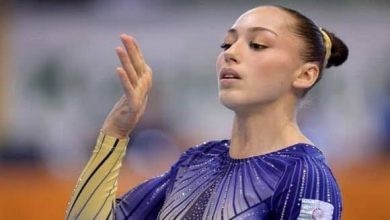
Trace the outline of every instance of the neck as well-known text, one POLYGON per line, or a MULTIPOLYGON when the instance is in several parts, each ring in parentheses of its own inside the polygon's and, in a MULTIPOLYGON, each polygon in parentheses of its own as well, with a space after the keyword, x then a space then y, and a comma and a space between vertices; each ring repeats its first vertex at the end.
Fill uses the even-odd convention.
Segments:
POLYGON ((232 158, 242 158, 269 153, 297 143, 308 143, 313 144, 301 132, 296 122, 296 111, 295 105, 284 105, 275 102, 259 108, 250 112, 236 112, 233 123, 231 142, 229 153, 232 158), (293 106, 290 108, 286 107, 288 106, 293 106))

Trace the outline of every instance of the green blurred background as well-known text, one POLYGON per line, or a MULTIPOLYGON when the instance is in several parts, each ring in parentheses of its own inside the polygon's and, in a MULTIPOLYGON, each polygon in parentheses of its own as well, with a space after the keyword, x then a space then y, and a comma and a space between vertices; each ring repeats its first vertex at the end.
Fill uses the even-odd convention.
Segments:
POLYGON ((119 195, 148 178, 165 171, 186 148, 207 140, 229 138, 233 113, 218 102, 215 63, 225 32, 244 11, 261 4, 278 4, 297 9, 344 40, 351 50, 348 61, 340 67, 327 70, 322 80, 308 95, 299 113, 299 123, 304 132, 325 154, 341 186, 344 203, 343 219, 390 219, 388 208, 390 204, 390 41, 390 1, 365 1, 361 0, 327 1, 233 1, 125 0, 112 1, 94 0, 39 0, 21 1, 0 0, 0 219, 63 219, 66 206, 77 178, 87 160, 94 145, 102 122, 122 92, 119 81, 114 71, 118 63, 114 48, 120 45, 119 34, 127 33, 136 37, 154 74, 154 83, 145 115, 133 135, 120 179, 119 195))

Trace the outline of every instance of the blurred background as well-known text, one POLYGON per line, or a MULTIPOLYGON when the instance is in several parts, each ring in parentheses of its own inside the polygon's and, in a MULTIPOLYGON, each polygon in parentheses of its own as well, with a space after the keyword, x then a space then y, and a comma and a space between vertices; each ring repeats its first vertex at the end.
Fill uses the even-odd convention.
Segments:
POLYGON ((79 174, 89 157, 104 119, 122 93, 120 83, 114 71, 119 64, 114 48, 120 45, 119 34, 126 33, 135 36, 143 51, 147 61, 154 71, 154 81, 146 113, 131 138, 130 146, 120 177, 119 195, 146 179, 159 174, 167 169, 185 149, 208 140, 229 138, 233 113, 219 104, 215 68, 215 61, 225 34, 237 17, 247 10, 260 4, 278 4, 296 9, 311 18, 319 25, 333 32, 346 42, 350 49, 349 60, 340 67, 327 70, 321 82, 308 94, 299 113, 299 123, 304 132, 324 153, 340 184, 344 202, 343 219, 390 219, 390 119, 390 40, 390 1, 369 1, 358 0, 330 1, 223 1, 135 0, 129 1, 77 0, 39 0, 21 1, 0 0, 0 219, 63 219, 66 207, 79 174))

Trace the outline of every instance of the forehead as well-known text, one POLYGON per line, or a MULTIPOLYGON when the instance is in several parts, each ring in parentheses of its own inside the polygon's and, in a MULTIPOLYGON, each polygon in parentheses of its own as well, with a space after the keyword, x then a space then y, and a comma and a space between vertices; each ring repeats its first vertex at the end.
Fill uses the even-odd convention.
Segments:
POLYGON ((272 30, 277 33, 281 33, 287 31, 288 31, 288 27, 292 22, 293 18, 289 14, 282 10, 276 7, 268 6, 263 6, 261 7, 255 8, 248 11, 241 15, 235 22, 232 27, 233 28, 238 30, 242 29, 244 30, 253 27, 258 26, 267 28, 272 30))

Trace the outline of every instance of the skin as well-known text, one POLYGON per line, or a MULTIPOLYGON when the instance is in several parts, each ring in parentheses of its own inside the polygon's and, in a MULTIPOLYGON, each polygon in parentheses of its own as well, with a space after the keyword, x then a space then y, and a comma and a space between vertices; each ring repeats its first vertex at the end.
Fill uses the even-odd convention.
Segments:
MULTIPOLYGON (((294 20, 289 14, 275 7, 269 6, 262 6, 248 11, 239 17, 232 27, 232 31, 228 32, 224 42, 226 46, 217 59, 216 69, 218 74, 226 67, 235 70, 242 78, 228 84, 219 81, 219 98, 223 105, 235 112, 231 136, 230 156, 234 158, 241 158, 264 154, 298 143, 314 144, 301 133, 296 121, 296 112, 300 93, 313 84, 318 76, 319 69, 317 63, 304 63, 299 54, 304 42, 291 31, 294 20), (261 27, 269 30, 253 30, 254 27, 261 27)), ((125 93, 115 105, 106 119, 101 130, 106 134, 120 138, 127 138, 138 122, 144 112, 147 100, 147 95, 152 85, 152 71, 147 65, 134 39, 126 34, 120 35, 125 48, 119 46, 116 50, 122 65, 116 69, 125 93)))
POLYGON ((117 47, 116 52, 122 65, 115 70, 120 80, 124 93, 120 99, 116 103, 106 118, 102 126, 102 132, 108 135, 119 138, 127 138, 138 122, 144 113, 147 103, 147 97, 152 85, 152 70, 146 63, 140 50, 134 38, 126 34, 121 34, 120 38, 124 47, 117 47))

